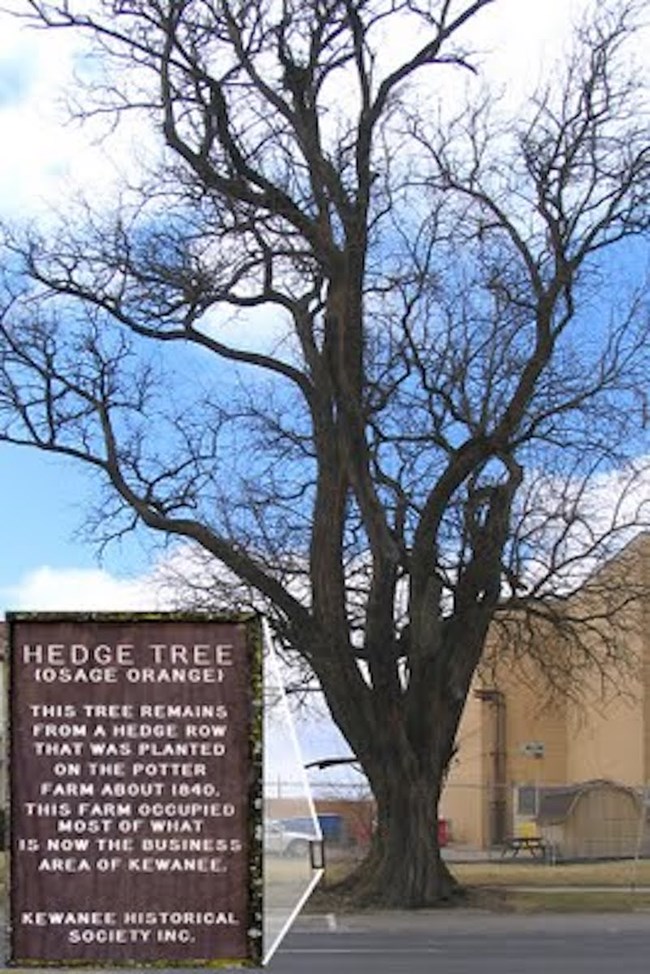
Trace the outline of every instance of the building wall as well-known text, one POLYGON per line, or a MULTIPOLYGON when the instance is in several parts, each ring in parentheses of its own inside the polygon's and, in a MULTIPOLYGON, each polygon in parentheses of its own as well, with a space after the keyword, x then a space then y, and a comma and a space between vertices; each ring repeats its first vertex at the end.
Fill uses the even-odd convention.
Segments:
MULTIPOLYGON (((650 782, 650 597, 643 600, 640 610, 639 626, 643 642, 643 647, 641 651, 640 678, 643 688, 643 697, 642 704, 644 724, 643 737, 643 783, 647 787, 650 782)), ((646 536, 646 543, 641 546, 639 573, 645 590, 650 593, 650 536, 646 536)))
MULTIPOLYGON (((581 699, 569 703, 566 740, 568 781, 575 782, 604 778, 637 787, 648 781, 650 718, 650 600, 646 599, 641 603, 635 602, 620 612, 622 667, 593 668, 583 676, 581 699)), ((649 582, 650 540, 645 536, 603 571, 604 580, 611 576, 614 583, 629 583, 630 587, 649 582)))
POLYGON ((457 737, 457 751, 451 762, 447 779, 441 798, 439 815, 448 821, 452 841, 459 844, 482 845, 487 842, 488 818, 483 794, 488 772, 488 751, 486 743, 485 709, 471 691, 466 702, 457 737))
MULTIPOLYGON (((495 781, 495 751, 493 705, 477 699, 476 690, 493 689, 503 696, 506 719, 505 742, 505 773, 508 821, 514 834, 520 824, 514 803, 515 787, 565 784, 605 778, 632 786, 650 784, 650 597, 623 612, 620 617, 625 626, 619 641, 630 663, 626 670, 610 665, 601 670, 585 668, 577 695, 548 697, 543 676, 533 662, 512 664, 512 660, 492 663, 489 672, 477 677, 465 708, 458 735, 459 749, 451 768, 441 805, 441 814, 451 819, 453 840, 483 848, 490 842, 490 810, 499 786, 495 781), (525 745, 534 742, 543 744, 543 758, 526 755, 525 745)), ((598 579, 630 587, 643 584, 650 593, 650 534, 635 540, 623 554, 599 573, 598 579)), ((580 596, 572 604, 574 609, 581 609, 580 596)), ((549 643, 549 654, 557 648, 549 643)))
POLYGON ((465 707, 458 734, 458 753, 452 764, 441 803, 441 816, 450 819, 453 842, 484 847, 490 845, 494 835, 494 807, 499 800, 505 804, 506 835, 515 833, 515 786, 522 785, 556 784, 566 782, 566 719, 564 706, 548 706, 540 696, 533 673, 504 666, 493 671, 490 680, 477 676, 465 707), (488 699, 480 699, 477 693, 497 688, 502 695, 505 712, 505 733, 503 742, 496 741, 496 703, 488 699), (538 758, 524 754, 524 746, 532 742, 541 742, 544 746, 544 757, 538 758), (499 744, 505 749, 502 781, 497 781, 498 763, 496 751, 499 744))
POLYGON ((594 675, 593 684, 583 704, 571 706, 567 723, 567 782, 577 782, 605 778, 629 785, 642 785, 645 779, 645 721, 643 687, 639 680, 630 680, 628 686, 622 690, 606 692, 604 696, 599 693, 598 680, 594 675))
POLYGON ((508 776, 510 784, 529 783, 555 784, 566 781, 567 769, 566 740, 566 702, 559 700, 549 701, 540 690, 540 676, 533 668, 522 666, 514 670, 504 667, 504 672, 499 675, 499 681, 505 692, 507 713, 508 759, 508 776), (532 756, 525 749, 532 743, 543 744, 543 755, 538 757, 532 756))

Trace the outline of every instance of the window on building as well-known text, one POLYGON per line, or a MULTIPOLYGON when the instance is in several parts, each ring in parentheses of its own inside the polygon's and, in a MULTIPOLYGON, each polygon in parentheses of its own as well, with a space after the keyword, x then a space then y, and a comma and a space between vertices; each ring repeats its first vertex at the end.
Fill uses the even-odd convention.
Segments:
POLYGON ((516 814, 522 816, 537 816, 538 788, 534 785, 523 785, 516 788, 516 814))

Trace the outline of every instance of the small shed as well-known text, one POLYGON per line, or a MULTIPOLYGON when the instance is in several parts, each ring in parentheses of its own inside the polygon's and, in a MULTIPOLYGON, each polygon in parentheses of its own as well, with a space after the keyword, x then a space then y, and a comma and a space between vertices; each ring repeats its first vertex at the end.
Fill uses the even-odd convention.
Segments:
POLYGON ((629 858, 635 856, 644 835, 645 816, 642 797, 632 789, 610 780, 593 780, 569 786, 544 788, 540 791, 537 820, 540 834, 560 859, 582 859, 629 858))

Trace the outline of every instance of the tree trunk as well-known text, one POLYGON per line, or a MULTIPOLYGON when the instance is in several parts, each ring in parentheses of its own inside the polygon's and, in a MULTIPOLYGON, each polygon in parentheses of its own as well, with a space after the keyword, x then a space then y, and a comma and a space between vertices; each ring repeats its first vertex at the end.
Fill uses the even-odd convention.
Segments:
POLYGON ((426 717, 421 721, 409 721, 404 707, 399 705, 374 711, 372 732, 366 736, 365 745, 355 749, 369 781, 377 805, 376 824, 368 856, 358 867, 338 888, 358 906, 370 905, 406 909, 444 905, 460 898, 463 892, 442 859, 438 831, 438 806, 443 781, 457 727, 460 709, 449 699, 434 693, 426 701, 426 717))
POLYGON ((356 870, 340 884, 339 888, 357 904, 409 909, 447 904, 461 897, 462 891, 441 856, 438 832, 438 783, 428 777, 413 778, 403 767, 386 767, 374 788, 377 805, 377 823, 368 855, 356 870))

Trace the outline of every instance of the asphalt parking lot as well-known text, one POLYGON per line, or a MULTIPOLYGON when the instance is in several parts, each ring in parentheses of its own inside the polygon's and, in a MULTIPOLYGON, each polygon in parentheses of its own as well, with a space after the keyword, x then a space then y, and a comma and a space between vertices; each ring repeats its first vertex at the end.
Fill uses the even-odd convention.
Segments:
POLYGON ((428 911, 414 914, 377 914, 345 918, 317 918, 305 918, 299 921, 269 965, 271 974, 430 974, 549 974, 606 974, 619 969, 628 974, 646 974, 650 967, 650 914, 548 915, 524 916, 491 914, 475 911, 461 911, 450 913, 428 911))

